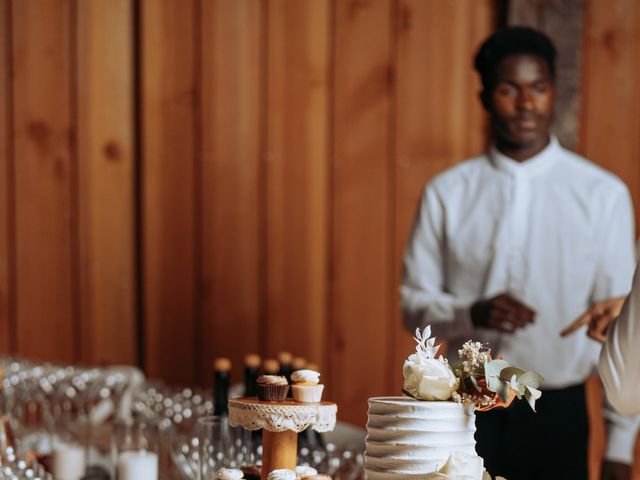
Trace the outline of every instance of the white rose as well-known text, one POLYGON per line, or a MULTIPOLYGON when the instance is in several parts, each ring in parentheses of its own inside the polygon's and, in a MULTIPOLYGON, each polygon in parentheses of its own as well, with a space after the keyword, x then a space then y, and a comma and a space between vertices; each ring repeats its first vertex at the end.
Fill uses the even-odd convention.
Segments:
POLYGON ((412 354, 405 361, 403 368, 404 384, 404 389, 412 395, 423 400, 449 400, 456 389, 458 385, 458 381, 450 367, 445 363, 443 356, 437 359, 433 358, 425 358, 416 354, 412 354))

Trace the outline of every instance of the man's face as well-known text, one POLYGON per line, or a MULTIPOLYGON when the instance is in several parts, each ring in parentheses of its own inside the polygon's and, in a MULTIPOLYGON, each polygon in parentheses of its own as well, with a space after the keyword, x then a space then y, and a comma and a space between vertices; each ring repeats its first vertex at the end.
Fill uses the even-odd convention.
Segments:
POLYGON ((494 87, 489 91, 483 93, 485 106, 491 115, 492 126, 499 142, 504 142, 516 148, 527 148, 543 146, 548 142, 549 130, 553 115, 553 107, 555 91, 554 84, 547 63, 542 59, 534 55, 524 54, 516 54, 504 58, 498 65, 494 87))

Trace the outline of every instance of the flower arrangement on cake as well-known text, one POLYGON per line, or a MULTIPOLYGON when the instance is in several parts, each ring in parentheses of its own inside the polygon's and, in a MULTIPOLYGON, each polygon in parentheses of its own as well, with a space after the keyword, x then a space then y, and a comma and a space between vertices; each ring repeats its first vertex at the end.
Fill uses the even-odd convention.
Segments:
POLYGON ((518 368, 506 360, 499 358, 492 358, 491 349, 479 342, 467 341, 458 352, 459 361, 452 366, 443 355, 435 358, 440 345, 435 345, 436 338, 431 336, 431 329, 428 325, 422 332, 418 328, 414 338, 417 342, 416 351, 405 360, 403 368, 404 383, 403 390, 405 394, 418 400, 435 401, 453 401, 483 411, 500 406, 508 406, 514 398, 525 398, 535 412, 535 402, 542 395, 538 388, 544 379, 539 373, 518 368))

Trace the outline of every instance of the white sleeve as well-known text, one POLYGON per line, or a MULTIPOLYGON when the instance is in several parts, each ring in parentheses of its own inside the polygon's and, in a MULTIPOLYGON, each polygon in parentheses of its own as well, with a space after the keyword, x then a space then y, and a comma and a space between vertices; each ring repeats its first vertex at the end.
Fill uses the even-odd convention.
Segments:
MULTIPOLYGON (((606 220, 601 226, 597 242, 602 253, 599 259, 598 268, 592 300, 596 301, 628 294, 632 280, 635 262, 633 209, 631 199, 627 187, 622 188, 611 192, 602 217, 606 220)), ((629 411, 621 411, 617 413, 612 406, 618 408, 617 401, 607 389, 607 399, 603 407, 603 415, 607 422, 607 446, 604 457, 608 460, 617 461, 629 464, 633 462, 633 451, 640 418, 631 416, 625 416, 620 414, 640 413, 640 409, 633 412, 629 411)), ((606 385, 611 377, 606 380, 603 376, 603 381, 606 385)))
POLYGON ((600 356, 599 365, 599 372, 609 400, 613 407, 621 413, 627 415, 640 413, 640 273, 636 269, 631 292, 625 302, 619 318, 614 322, 609 330, 605 344, 600 356))
POLYGON ((622 185, 618 189, 612 190, 609 194, 600 217, 602 221, 595 240, 600 253, 591 301, 595 302, 624 295, 629 292, 633 276, 635 261, 635 231, 633 207, 630 195, 626 186, 622 185))
POLYGON ((445 291, 445 265, 446 241, 444 233, 445 215, 444 205, 433 187, 426 186, 403 260, 403 278, 400 290, 405 327, 412 333, 417 327, 423 328, 426 324, 430 324, 434 335, 444 338, 469 336, 473 331, 469 310, 476 298, 458 298, 445 291))

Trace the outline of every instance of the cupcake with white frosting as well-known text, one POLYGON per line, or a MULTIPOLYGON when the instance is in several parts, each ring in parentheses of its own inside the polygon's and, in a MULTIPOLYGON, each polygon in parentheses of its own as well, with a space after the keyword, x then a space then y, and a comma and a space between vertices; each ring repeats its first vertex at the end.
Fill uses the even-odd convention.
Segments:
POLYGON ((244 474, 242 470, 237 469, 225 468, 221 468, 216 474, 216 480, 240 480, 244 478, 244 474))
POLYGON ((324 385, 319 384, 320 373, 316 371, 307 369, 294 371, 291 377, 293 383, 292 387, 293 399, 298 402, 305 403, 316 403, 321 401, 324 385))
POLYGON ((257 396, 259 400, 268 401, 285 401, 289 389, 289 385, 286 377, 275 375, 263 375, 257 378, 257 396))
POLYGON ((278 469, 271 471, 268 475, 268 480, 296 480, 296 472, 292 470, 288 469, 278 469))
POLYGON ((295 472, 298 479, 309 476, 316 475, 318 473, 316 469, 312 467, 308 466, 296 466, 295 472))

